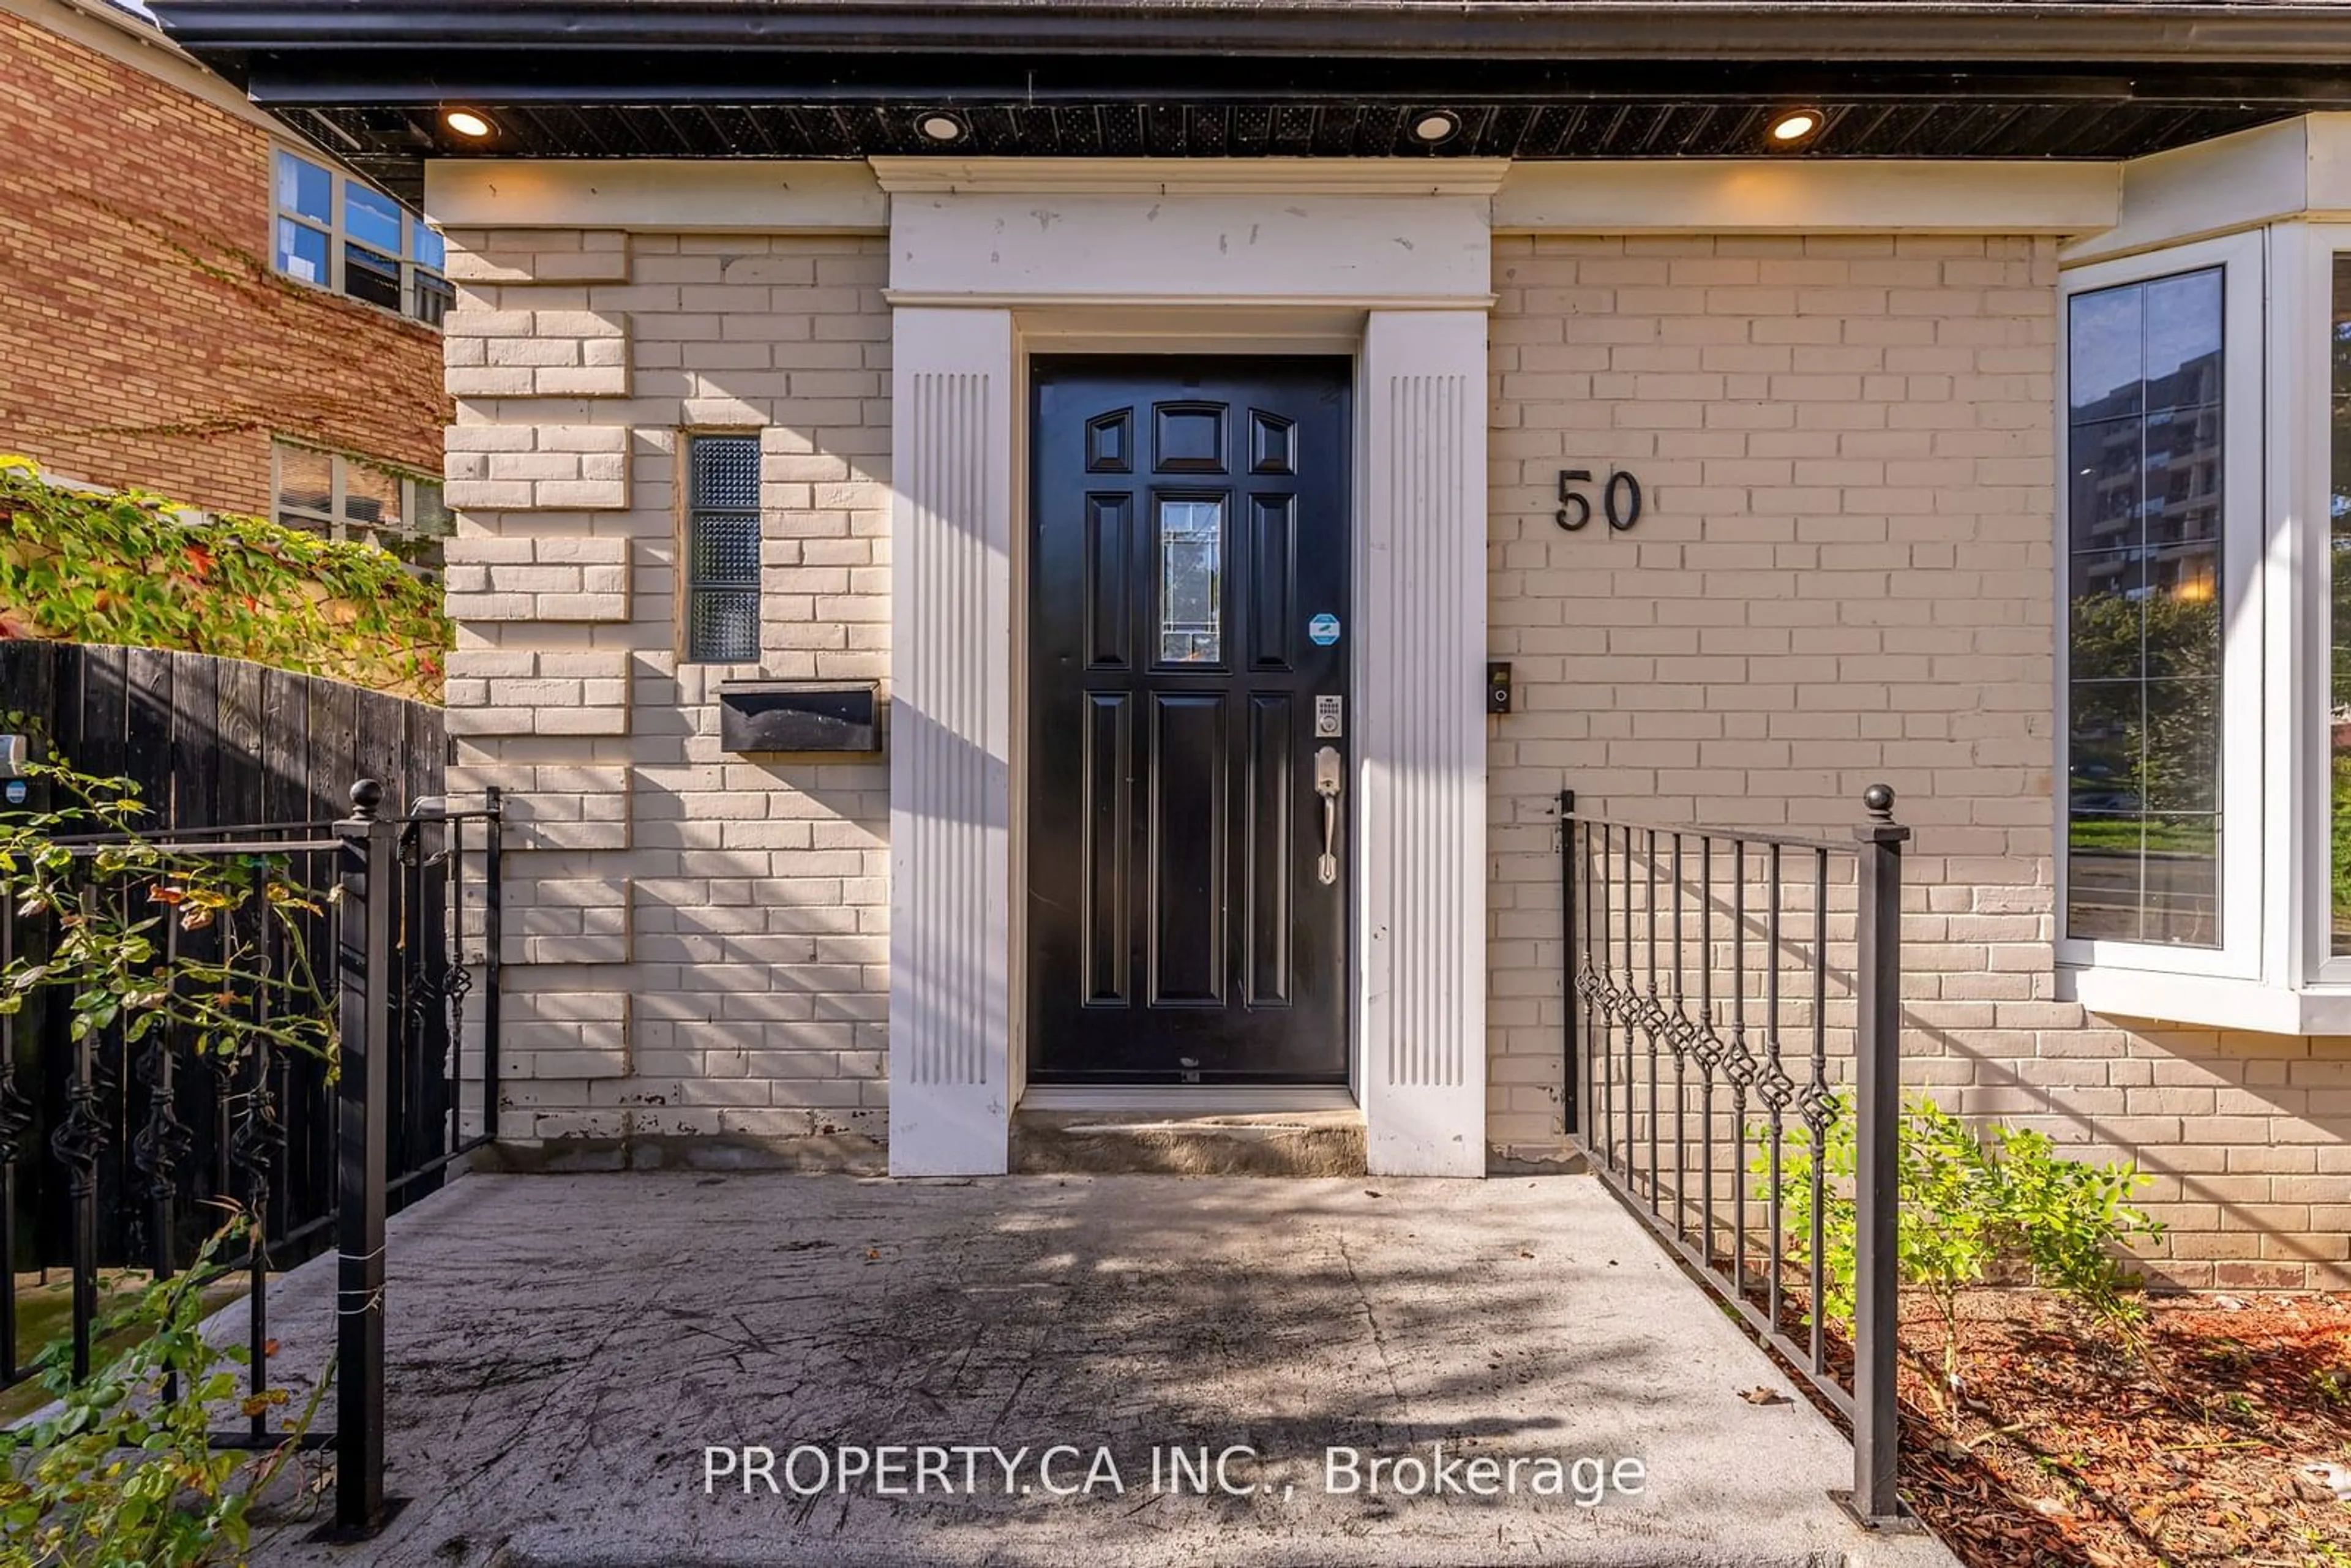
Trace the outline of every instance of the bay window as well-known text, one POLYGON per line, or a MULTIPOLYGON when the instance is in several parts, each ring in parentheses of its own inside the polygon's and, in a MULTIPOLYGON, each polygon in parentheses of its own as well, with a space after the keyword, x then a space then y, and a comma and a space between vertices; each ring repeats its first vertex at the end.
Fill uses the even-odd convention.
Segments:
POLYGON ((2060 539, 2058 933, 2061 993, 2108 1015, 2294 1034, 2351 1034, 2351 227, 2295 220, 2072 268, 2063 274, 2060 539))

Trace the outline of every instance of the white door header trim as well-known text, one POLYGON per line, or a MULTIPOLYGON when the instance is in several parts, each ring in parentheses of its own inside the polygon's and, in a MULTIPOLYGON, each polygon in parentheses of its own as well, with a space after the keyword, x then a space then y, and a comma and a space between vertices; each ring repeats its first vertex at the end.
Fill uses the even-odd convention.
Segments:
POLYGON ((892 193, 1217 195, 1285 193, 1389 196, 1492 195, 1512 165, 1503 159, 1317 159, 1313 158, 1156 159, 877 157, 869 161, 882 189, 892 193))
POLYGON ((1361 193, 1262 192, 1253 193, 1107 194, 958 193, 892 196, 889 283, 893 298, 1056 299, 1098 305, 1123 298, 1154 302, 1407 301, 1479 304, 1493 290, 1488 197, 1424 195, 1408 201, 1361 193))

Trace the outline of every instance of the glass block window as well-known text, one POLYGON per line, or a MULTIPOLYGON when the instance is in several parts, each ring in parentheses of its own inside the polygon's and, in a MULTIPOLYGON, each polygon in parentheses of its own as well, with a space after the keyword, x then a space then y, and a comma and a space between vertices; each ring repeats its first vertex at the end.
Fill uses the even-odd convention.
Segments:
POLYGON ((338 292, 438 326, 455 295, 445 277, 445 248, 440 236, 390 197, 314 160, 280 149, 275 155, 274 263, 277 271, 304 283, 338 292))
POLYGON ((2067 936, 2210 948, 2220 946, 2222 607, 2223 269, 2212 267, 2073 295, 2068 314, 2067 514, 2067 936))
POLYGON ((1221 612, 1221 556, 1223 538, 1223 509, 1221 502, 1206 499, 1167 499, 1158 503, 1159 585, 1159 661, 1163 664, 1217 664, 1222 661, 1221 612))
POLYGON ((364 458, 279 441, 273 443, 277 519, 285 526, 308 529, 331 538, 373 544, 400 559, 413 573, 437 578, 443 564, 443 542, 454 529, 454 518, 444 505, 440 480, 364 458))
POLYGON ((687 437, 688 479, 686 529, 685 657, 689 662, 752 663, 760 657, 759 596, 760 540, 758 437, 751 434, 705 434, 687 437))

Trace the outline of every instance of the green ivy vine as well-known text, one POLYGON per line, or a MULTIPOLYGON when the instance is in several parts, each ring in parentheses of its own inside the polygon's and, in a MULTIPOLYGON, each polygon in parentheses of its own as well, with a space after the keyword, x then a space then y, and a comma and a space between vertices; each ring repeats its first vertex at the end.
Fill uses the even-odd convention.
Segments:
POLYGON ((454 640, 437 585, 409 574, 392 555, 371 545, 330 540, 261 518, 225 514, 198 522, 162 498, 138 492, 90 493, 46 484, 29 459, 0 454, 0 636, 165 648, 243 659, 304 674, 331 677, 402 696, 438 702, 443 695, 446 653, 454 640))

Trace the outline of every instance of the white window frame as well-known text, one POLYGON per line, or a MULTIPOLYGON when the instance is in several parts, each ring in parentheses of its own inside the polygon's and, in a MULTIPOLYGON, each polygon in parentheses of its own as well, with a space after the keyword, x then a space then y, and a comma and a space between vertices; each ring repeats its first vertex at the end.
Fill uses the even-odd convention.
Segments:
MULTIPOLYGON (((272 142, 269 164, 270 213, 269 252, 276 274, 381 311, 392 308, 350 293, 346 287, 348 243, 359 243, 370 250, 381 250, 372 243, 351 240, 346 220, 348 190, 353 183, 364 184, 332 162, 281 142, 272 142), (329 217, 327 223, 283 204, 278 170, 278 158, 287 156, 327 174, 329 183, 329 217), (288 222, 328 239, 327 278, 304 279, 278 265, 277 223, 288 222)), ((402 234, 397 256, 402 305, 392 313, 437 329, 440 324, 423 314, 425 278, 447 284, 444 271, 425 265, 414 255, 415 229, 423 220, 403 204, 387 196, 401 215, 402 234)))
POLYGON ((2308 985, 2351 990, 2351 955, 2332 955, 2331 849, 2332 560, 2330 504, 2333 492, 2331 333, 2334 312, 2333 270, 2337 256, 2351 256, 2351 224, 2283 224, 2276 228, 2277 273, 2273 289, 2294 341, 2280 357, 2283 407, 2302 411, 2304 418, 2282 422, 2279 464, 2289 493, 2299 500, 2292 515, 2307 522, 2285 541, 2285 580, 2292 588, 2293 622, 2277 641, 2288 674, 2276 695, 2286 731, 2276 749, 2299 798, 2288 802, 2291 841, 2283 900, 2293 929, 2284 957, 2290 971, 2308 985))
MULTIPOLYGON (((284 523, 290 516, 300 525, 338 541, 351 541, 355 530, 363 535, 391 534, 412 539, 430 537, 417 525, 421 511, 416 503, 422 486, 442 489, 442 479, 396 464, 280 436, 273 436, 271 449, 271 519, 284 523), (298 449, 330 459, 331 511, 328 513, 283 504, 282 457, 288 449, 298 449), (354 465, 370 467, 394 478, 400 486, 401 523, 396 528, 353 518, 348 513, 348 471, 354 465)), ((446 513, 445 498, 441 509, 446 513)))
POLYGON ((2057 325, 2054 737, 2056 957, 2063 966, 2252 980, 2262 973, 2264 923, 2264 566, 2271 531, 2265 513, 2266 293, 2264 235, 2256 232, 2174 246, 2068 270, 2062 276, 2057 325), (2223 284, 2221 599, 2222 631, 2220 913, 2221 945, 2215 948, 2071 936, 2064 928, 2069 904, 2071 485, 2069 441, 2072 299, 2078 295, 2217 267, 2223 284))

